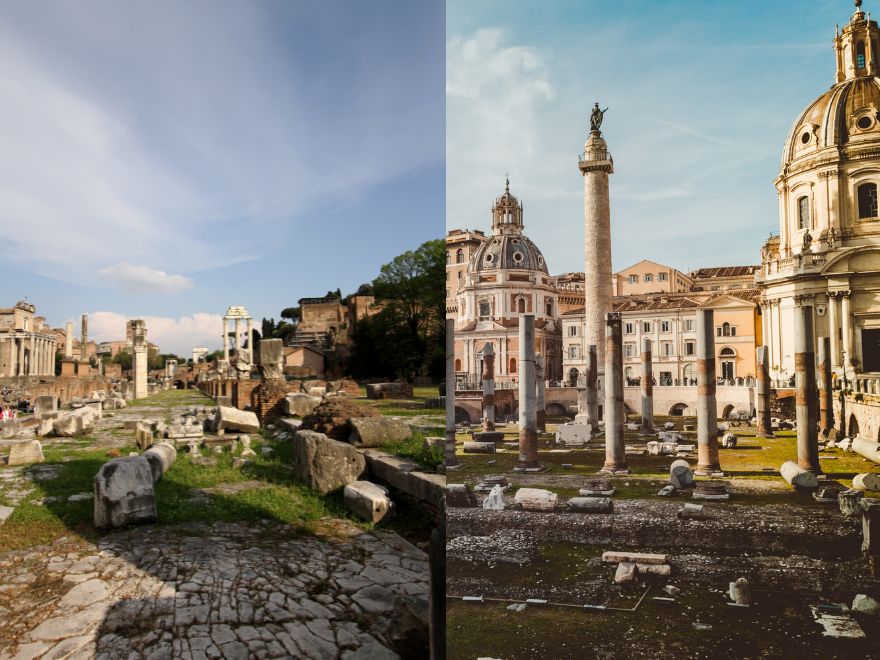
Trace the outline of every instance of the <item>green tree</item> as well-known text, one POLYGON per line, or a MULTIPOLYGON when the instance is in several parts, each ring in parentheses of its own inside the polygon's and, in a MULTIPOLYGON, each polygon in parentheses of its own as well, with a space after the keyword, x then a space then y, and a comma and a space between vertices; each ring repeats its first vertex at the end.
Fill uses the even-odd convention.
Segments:
POLYGON ((275 324, 274 319, 270 319, 262 318, 262 336, 265 337, 270 338, 273 336, 275 329, 275 324))
POLYGON ((130 352, 126 349, 119 352, 117 355, 113 357, 112 362, 120 365, 123 371, 131 369, 132 361, 132 356, 130 352))
POLYGON ((281 314, 281 318, 286 319, 294 323, 298 323, 301 319, 301 307, 297 306, 298 307, 290 307, 282 310, 281 314))
POLYGON ((425 242, 415 251, 409 251, 397 257, 381 268, 380 275, 371 283, 377 303, 382 308, 375 316, 362 318, 353 329, 354 345, 349 362, 349 373, 356 377, 381 376, 395 377, 399 374, 407 378, 415 376, 424 363, 435 377, 442 377, 445 352, 444 348, 445 290, 445 245, 442 239, 425 242))

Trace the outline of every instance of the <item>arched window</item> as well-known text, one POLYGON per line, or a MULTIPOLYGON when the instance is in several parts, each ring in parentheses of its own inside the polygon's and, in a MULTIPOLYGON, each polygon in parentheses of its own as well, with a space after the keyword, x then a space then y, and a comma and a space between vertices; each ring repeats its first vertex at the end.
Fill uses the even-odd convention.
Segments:
POLYGON ((865 68, 865 46, 864 41, 860 41, 857 43, 856 50, 857 60, 856 64, 857 68, 865 68))
POLYGON ((464 254, 462 249, 458 249, 456 253, 456 263, 464 263, 464 254))
POLYGON ((461 362, 460 358, 455 360, 454 370, 457 372, 461 371, 461 362))
POLYGON ((449 251, 447 251, 446 254, 446 264, 449 265, 451 264, 451 255, 449 251))
POLYGON ((722 336, 731 336, 731 325, 727 322, 725 322, 722 326, 722 336))
POLYGON ((510 359, 510 363, 509 374, 515 374, 516 372, 516 359, 511 357, 510 359))
POLYGON ((725 357, 734 357, 735 355, 735 351, 731 348, 727 347, 723 349, 722 349, 720 353, 720 356, 725 357))
POLYGON ((878 203, 877 184, 873 183, 864 183, 858 187, 857 192, 859 214, 859 218, 871 218, 878 217, 878 203))
POLYGON ((521 313, 525 313, 526 309, 525 308, 525 300, 521 298, 518 301, 518 312, 521 313))
POLYGON ((807 196, 802 196, 797 200, 798 208, 798 229, 808 229, 810 223, 809 200, 807 196))

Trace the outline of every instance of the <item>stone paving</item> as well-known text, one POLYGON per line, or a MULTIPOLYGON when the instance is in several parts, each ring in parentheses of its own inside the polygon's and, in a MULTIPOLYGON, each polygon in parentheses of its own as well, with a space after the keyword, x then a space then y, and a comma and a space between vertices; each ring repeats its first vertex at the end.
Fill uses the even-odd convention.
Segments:
POLYGON ((264 523, 251 525, 187 523, 168 527, 149 526, 107 536, 93 545, 75 537, 64 537, 49 545, 0 555, 0 660, 116 660, 294 658, 314 660, 385 660, 427 657, 428 579, 427 555, 392 532, 351 530, 347 542, 314 536, 297 536, 292 527, 264 523))

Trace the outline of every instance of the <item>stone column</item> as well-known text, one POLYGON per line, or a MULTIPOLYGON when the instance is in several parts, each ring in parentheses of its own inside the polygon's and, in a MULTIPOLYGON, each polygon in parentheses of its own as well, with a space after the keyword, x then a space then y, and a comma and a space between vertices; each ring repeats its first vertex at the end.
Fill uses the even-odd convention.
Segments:
POLYGON ((255 350, 253 338, 252 327, 252 321, 251 317, 246 318, 247 324, 247 344, 250 354, 252 363, 255 356, 255 350))
POLYGON ((234 328, 235 336, 235 343, 236 357, 238 357, 241 347, 240 320, 240 318, 235 318, 234 328))
POLYGON ((36 359, 35 350, 35 335, 32 331, 30 334, 29 358, 28 361, 28 375, 35 375, 36 371, 35 370, 36 365, 35 364, 36 359))
POLYGON ((64 358, 72 358, 73 356, 72 348, 73 330, 73 322, 67 322, 66 325, 65 350, 64 358))
POLYGON ((132 366, 133 398, 136 399, 146 398, 148 395, 148 349, 146 342, 144 331, 144 321, 135 319, 134 324, 132 353, 133 352, 132 366))
POLYGON ((795 369, 797 440, 798 466, 814 474, 821 474, 818 455, 818 414, 815 359, 813 336, 813 305, 799 305, 796 297, 794 327, 794 351, 795 369))
POLYGON ((757 437, 774 437, 771 427, 770 394, 769 353, 769 347, 765 345, 756 348, 757 384, 757 437))
POLYGON ((584 178, 585 220, 585 305, 584 322, 585 328, 584 345, 597 345, 598 365, 604 366, 607 362, 604 354, 606 333, 605 314, 612 312, 612 300, 611 279, 612 275, 609 185, 609 175, 613 173, 613 164, 605 142, 599 130, 592 130, 585 146, 585 151, 578 166, 584 178))
POLYGON ((228 317, 224 316, 223 321, 223 332, 222 336, 223 340, 224 358, 225 361, 228 365, 229 357, 228 327, 228 317))
POLYGON ((19 362, 18 361, 18 346, 17 341, 15 337, 10 337, 10 363, 9 376, 16 376, 19 362))
POLYGON ((518 471, 537 471, 542 468, 538 461, 537 442, 535 368, 535 318, 533 314, 522 314, 519 319, 519 389, 518 393, 519 403, 519 460, 517 465, 514 469, 518 471))
POLYGON ((821 336, 818 340, 818 364, 817 373, 819 389, 819 424, 821 429, 827 432, 834 427, 833 410, 833 396, 831 372, 830 338, 821 336))
POLYGON ((446 335, 445 339, 446 349, 446 428, 445 465, 447 470, 461 467, 455 452, 455 382, 454 361, 455 357, 454 342, 454 329, 455 323, 453 319, 446 319, 446 335))
POLYGON ((851 292, 847 291, 842 293, 842 305, 841 316, 843 336, 843 349, 846 354, 846 363, 844 367, 849 366, 854 356, 852 352, 852 324, 850 298, 851 292))
POLYGON ((597 349, 595 345, 587 345, 585 355, 585 373, 578 378, 579 398, 579 410, 574 422, 589 424, 593 433, 597 433, 599 429, 598 400, 598 386, 597 349))
POLYGON ((653 393, 652 370, 652 340, 645 338, 641 358, 641 406, 642 424, 641 433, 645 435, 654 433, 653 419, 653 393))
POLYGON ((536 408, 536 430, 541 433, 546 433, 545 410, 545 390, 544 361, 542 356, 538 355, 535 360, 536 408))
POLYGON ((494 349, 491 343, 487 342, 483 350, 483 393, 482 406, 483 412, 482 427, 484 432, 491 432, 495 430, 494 399, 494 349))
POLYGON ((81 361, 87 362, 88 360, 87 348, 88 340, 88 334, 87 315, 83 314, 81 318, 81 329, 82 333, 81 346, 81 355, 80 357, 81 361))
POLYGON ((839 343, 839 327, 837 303, 837 294, 829 292, 828 296, 829 300, 828 304, 830 344, 830 348, 831 352, 830 357, 831 369, 835 366, 839 366, 841 358, 839 343))
POLYGON ((697 403, 698 463, 695 474, 701 476, 713 475, 721 473, 718 451, 718 424, 716 394, 716 373, 714 311, 710 309, 698 309, 696 313, 697 317, 697 403))
POLYGON ((600 473, 609 474, 629 474, 625 456, 624 433, 625 414, 623 380, 622 322, 620 313, 607 313, 605 317, 606 326, 605 347, 605 419, 606 461, 600 473))

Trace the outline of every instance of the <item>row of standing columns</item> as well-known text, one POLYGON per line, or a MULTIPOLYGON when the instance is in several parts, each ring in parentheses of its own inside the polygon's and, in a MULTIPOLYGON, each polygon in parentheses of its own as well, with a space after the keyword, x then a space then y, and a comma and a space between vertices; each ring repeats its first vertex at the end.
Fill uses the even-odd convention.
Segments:
POLYGON ((55 341, 49 338, 37 337, 35 332, 26 337, 9 337, 6 341, 9 345, 9 366, 8 371, 10 376, 44 376, 55 375, 55 341))
MULTIPOLYGON (((223 341, 224 359, 228 363, 230 354, 229 337, 229 326, 230 316, 223 316, 223 341)), ((234 327, 235 345, 236 352, 243 347, 243 342, 241 336, 240 316, 234 318, 235 323, 234 327)), ((252 342, 252 319, 247 317, 247 329, 248 347, 252 342)))

